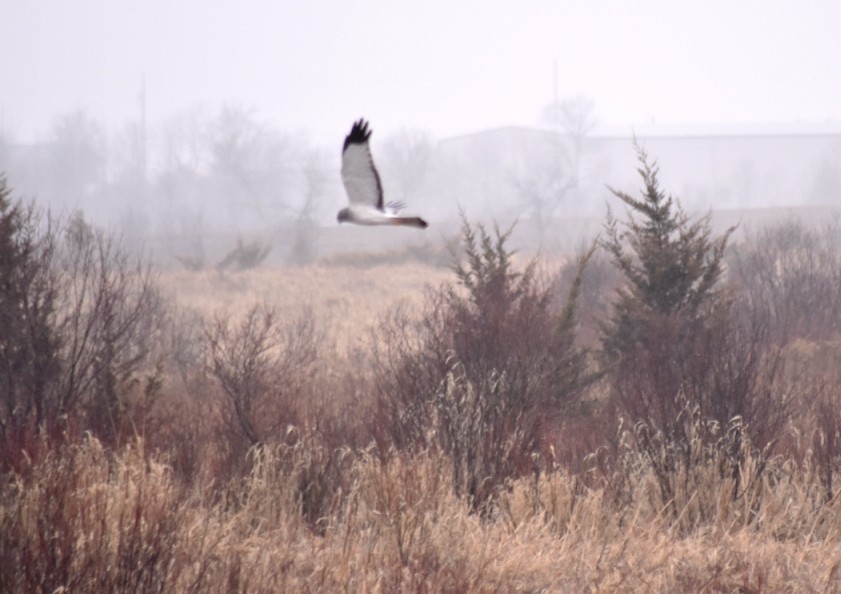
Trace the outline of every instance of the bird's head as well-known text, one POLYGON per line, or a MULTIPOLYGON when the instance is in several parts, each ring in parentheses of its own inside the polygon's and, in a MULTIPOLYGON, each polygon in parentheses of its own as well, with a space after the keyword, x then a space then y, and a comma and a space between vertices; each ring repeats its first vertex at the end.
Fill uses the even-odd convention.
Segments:
POLYGON ((346 207, 341 209, 338 213, 337 218, 338 223, 342 224, 341 223, 349 220, 350 219, 349 208, 346 207))

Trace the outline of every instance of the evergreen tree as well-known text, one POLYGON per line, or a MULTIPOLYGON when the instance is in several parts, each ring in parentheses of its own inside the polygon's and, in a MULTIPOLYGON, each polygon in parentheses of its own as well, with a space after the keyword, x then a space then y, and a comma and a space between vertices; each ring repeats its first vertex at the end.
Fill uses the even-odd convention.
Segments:
POLYGON ((754 367, 731 360, 724 343, 732 343, 730 302, 716 285, 722 276, 724 251, 733 228, 713 239, 709 214, 693 221, 683 212, 678 201, 664 193, 659 184, 657 164, 651 163, 644 149, 637 147, 644 188, 639 199, 617 190, 611 191, 630 208, 628 223, 621 224, 609 214, 604 245, 625 281, 615 296, 610 315, 602 326, 602 354, 610 378, 612 399, 636 429, 641 446, 656 463, 665 498, 670 496, 671 478, 678 464, 688 465, 692 454, 692 435, 698 435, 693 423, 712 421, 725 427, 731 420, 748 414, 751 396, 748 379, 754 367), (725 377, 729 369, 736 369, 738 378, 725 377))
POLYGON ((639 172, 643 179, 644 188, 641 200, 611 188, 611 192, 631 208, 630 221, 621 227, 609 212, 607 226, 608 239, 603 243, 626 280, 626 285, 619 289, 611 317, 603 327, 603 348, 612 362, 640 347, 649 347, 651 324, 661 324, 664 318, 679 316, 687 325, 687 330, 704 319, 709 307, 719 299, 716 284, 722 274, 724 252, 733 227, 716 239, 712 238, 709 214, 693 221, 685 214, 676 200, 662 191, 658 179, 659 169, 655 163, 650 163, 646 151, 638 146, 639 172))
POLYGON ((55 302, 55 290, 49 278, 47 262, 50 252, 49 246, 39 238, 33 213, 12 200, 5 177, 0 177, 0 436, 31 421, 38 427, 49 413, 48 409, 51 405, 50 390, 58 372, 57 338, 51 324, 55 302))

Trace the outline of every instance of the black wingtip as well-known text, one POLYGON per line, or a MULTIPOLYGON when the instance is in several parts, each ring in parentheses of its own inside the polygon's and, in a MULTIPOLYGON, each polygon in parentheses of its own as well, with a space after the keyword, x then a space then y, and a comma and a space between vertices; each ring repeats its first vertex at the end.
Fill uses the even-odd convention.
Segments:
POLYGON ((368 126, 368 122, 363 119, 365 118, 360 118, 358 121, 354 122, 350 132, 345 138, 342 151, 345 151, 350 144, 363 144, 368 141, 372 133, 368 126))

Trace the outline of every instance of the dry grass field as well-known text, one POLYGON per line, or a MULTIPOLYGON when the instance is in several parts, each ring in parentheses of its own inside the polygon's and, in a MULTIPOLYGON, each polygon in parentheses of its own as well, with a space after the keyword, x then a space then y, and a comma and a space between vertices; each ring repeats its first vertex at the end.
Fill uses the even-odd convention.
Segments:
POLYGON ((169 271, 160 276, 160 287, 180 305, 207 314, 242 315, 256 303, 263 303, 276 309, 282 317, 295 317, 307 308, 330 335, 336 346, 342 350, 367 343, 372 328, 387 309, 401 302, 417 307, 422 301, 425 287, 452 279, 450 270, 418 264, 401 264, 366 267, 341 267, 324 265, 256 269, 229 274, 221 274, 213 270, 196 273, 185 271, 169 271))
MULTIPOLYGON (((754 287, 748 274, 772 248, 781 250, 773 259, 775 312, 772 341, 786 344, 775 381, 758 379, 753 405, 770 428, 774 403, 781 402, 787 416, 771 438, 750 418, 738 418, 725 427, 688 413, 681 450, 649 438, 610 402, 604 376, 584 386, 581 406, 526 427, 540 427, 541 437, 522 457, 515 454, 521 437, 491 411, 482 412, 495 424, 468 427, 474 418, 468 410, 451 436, 443 415, 518 384, 502 373, 487 384, 469 383, 455 365, 436 388, 434 398, 444 402, 461 389, 468 399, 412 410, 414 417, 435 416, 407 445, 406 411, 389 418, 383 408, 423 382, 432 350, 394 377, 392 367, 416 347, 420 319, 442 333, 430 311, 464 303, 439 291, 442 284, 459 282, 453 270, 416 263, 340 266, 325 262, 305 267, 276 267, 228 273, 164 271, 153 280, 162 304, 147 340, 152 358, 125 382, 116 427, 109 432, 85 428, 80 417, 66 415, 49 430, 20 432, 3 442, 0 494, 0 592, 841 592, 841 506, 837 474, 841 461, 841 349, 834 298, 838 260, 811 262, 790 239, 797 233, 787 231, 747 240, 762 249, 742 252, 740 294, 763 295, 762 274, 754 287), (510 462, 499 475, 470 474, 479 466, 496 469, 503 459, 510 462), (395 310, 407 314, 385 328, 381 326, 395 310)), ((605 297, 614 290, 603 260, 593 260, 581 287, 577 329, 594 346, 605 297)), ((514 358, 551 342, 539 326, 513 326, 506 336, 520 344, 514 358)), ((559 263, 541 263, 539 281, 561 301, 571 283, 559 263)), ((763 350, 755 368, 766 374, 768 356, 763 350)), ((733 369, 729 359, 709 389, 733 369)))

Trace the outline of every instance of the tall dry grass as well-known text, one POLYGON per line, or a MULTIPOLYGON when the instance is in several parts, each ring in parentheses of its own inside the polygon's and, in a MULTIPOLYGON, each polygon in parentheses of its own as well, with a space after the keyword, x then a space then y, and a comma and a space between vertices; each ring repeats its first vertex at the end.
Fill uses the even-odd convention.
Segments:
MULTIPOLYGON (((0 514, 0 582, 8 592, 337 592, 460 592, 823 591, 841 590, 839 545, 841 534, 841 511, 836 500, 824 504, 814 466, 776 459, 744 496, 733 501, 731 479, 720 477, 714 457, 692 480, 693 489, 674 502, 659 501, 652 468, 644 459, 629 461, 627 482, 619 499, 606 486, 590 486, 560 469, 511 482, 490 515, 472 514, 468 501, 456 497, 446 465, 435 452, 381 458, 368 451, 325 452, 312 442, 252 449, 250 472, 222 497, 209 497, 210 484, 181 485, 167 464, 151 455, 140 440, 114 455, 93 438, 52 451, 45 462, 29 468, 3 487, 0 514), (322 517, 308 519, 304 506, 324 472, 331 473, 332 492, 323 496, 322 517), (678 522, 665 509, 669 504, 681 507, 678 522)), ((741 481, 752 481, 751 460, 747 459, 741 481)))

